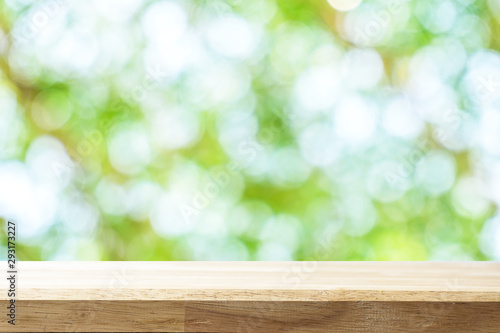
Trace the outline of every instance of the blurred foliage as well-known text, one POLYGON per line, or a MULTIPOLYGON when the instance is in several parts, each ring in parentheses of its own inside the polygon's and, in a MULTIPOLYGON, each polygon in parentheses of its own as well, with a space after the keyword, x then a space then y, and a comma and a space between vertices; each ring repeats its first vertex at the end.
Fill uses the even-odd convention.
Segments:
MULTIPOLYGON (((366 0, 350 11, 335 10, 340 0, 115 1, 99 2, 7 0, 0 4, 0 217, 18 222, 18 259, 24 260, 500 260, 500 219, 496 213, 500 198, 500 63, 499 47, 500 1, 446 0, 366 0)), ((6 254, 4 226, 2 233, 2 256, 6 254)))

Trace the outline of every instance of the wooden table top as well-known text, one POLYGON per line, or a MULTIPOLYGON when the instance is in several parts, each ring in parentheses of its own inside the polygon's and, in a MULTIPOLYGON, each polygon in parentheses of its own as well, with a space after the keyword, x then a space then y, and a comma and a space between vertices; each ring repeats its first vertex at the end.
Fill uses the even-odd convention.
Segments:
MULTIPOLYGON (((216 300, 239 301, 395 301, 500 302, 500 262, 132 262, 18 262, 18 300, 172 300, 207 301, 216 300)), ((7 279, 1 279, 2 288, 7 288, 7 279)), ((7 293, 1 293, 1 300, 7 299, 7 293)))

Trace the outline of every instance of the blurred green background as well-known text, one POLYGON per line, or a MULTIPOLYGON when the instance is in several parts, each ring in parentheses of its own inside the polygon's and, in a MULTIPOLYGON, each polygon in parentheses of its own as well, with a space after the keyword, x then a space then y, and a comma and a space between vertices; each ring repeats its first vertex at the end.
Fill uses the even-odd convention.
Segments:
POLYGON ((500 54, 500 1, 442 0, 397 1, 367 0, 138 1, 4 0, 0 6, 0 216, 3 223, 0 256, 7 257, 5 220, 17 221, 17 257, 21 260, 500 260, 500 54))

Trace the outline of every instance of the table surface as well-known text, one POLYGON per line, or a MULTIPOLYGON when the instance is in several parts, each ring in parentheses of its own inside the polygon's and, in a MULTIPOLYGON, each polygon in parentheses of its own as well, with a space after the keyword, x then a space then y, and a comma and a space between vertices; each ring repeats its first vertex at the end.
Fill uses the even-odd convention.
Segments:
MULTIPOLYGON (((21 262, 17 264, 18 300, 145 300, 256 301, 431 301, 457 302, 500 302, 500 262, 135 262, 21 262)), ((1 278, 2 289, 6 290, 8 281, 1 278)), ((2 292, 0 299, 7 300, 7 294, 2 292)))

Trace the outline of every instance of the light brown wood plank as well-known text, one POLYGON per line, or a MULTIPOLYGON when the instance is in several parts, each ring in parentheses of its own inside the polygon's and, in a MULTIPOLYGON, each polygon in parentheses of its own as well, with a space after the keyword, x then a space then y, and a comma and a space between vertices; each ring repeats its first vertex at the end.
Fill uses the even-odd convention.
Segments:
POLYGON ((242 333, 289 332, 500 332, 500 303, 406 302, 187 302, 186 315, 186 332, 238 332, 242 333))
MULTIPOLYGON (((500 262, 464 262, 458 263, 428 262, 22 262, 18 264, 16 306, 16 327, 7 324, 7 306, 0 322, 0 332, 54 331, 162 332, 316 332, 358 331, 362 332, 431 331, 441 332, 454 331, 498 332, 500 327, 500 262)), ((3 304, 8 305, 7 279, 1 279, 0 284, 4 291, 0 295, 3 304)))
MULTIPOLYGON (((19 262, 19 277, 20 299, 39 300, 96 300, 204 300, 321 301, 464 301, 500 302, 500 262, 494 262, 349 262, 191 262, 19 262)), ((2 280, 0 284, 5 290, 8 281, 2 280)), ((7 299, 7 294, 2 293, 0 299, 7 299)))
POLYGON ((71 300, 67 301, 37 300, 35 301, 19 301, 17 308, 16 325, 14 326, 7 324, 6 320, 0 321, 0 332, 6 332, 184 332, 184 315, 185 311, 184 302, 180 301, 82 301, 71 300))
POLYGON ((15 327, 9 326, 4 322, 0 322, 0 331, 5 332, 162 332, 334 332, 354 331, 359 332, 399 332, 403 331, 428 332, 497 332, 500 325, 500 303, 490 302, 479 303, 429 302, 252 302, 238 301, 205 302, 119 301, 20 301, 18 323, 15 327))

